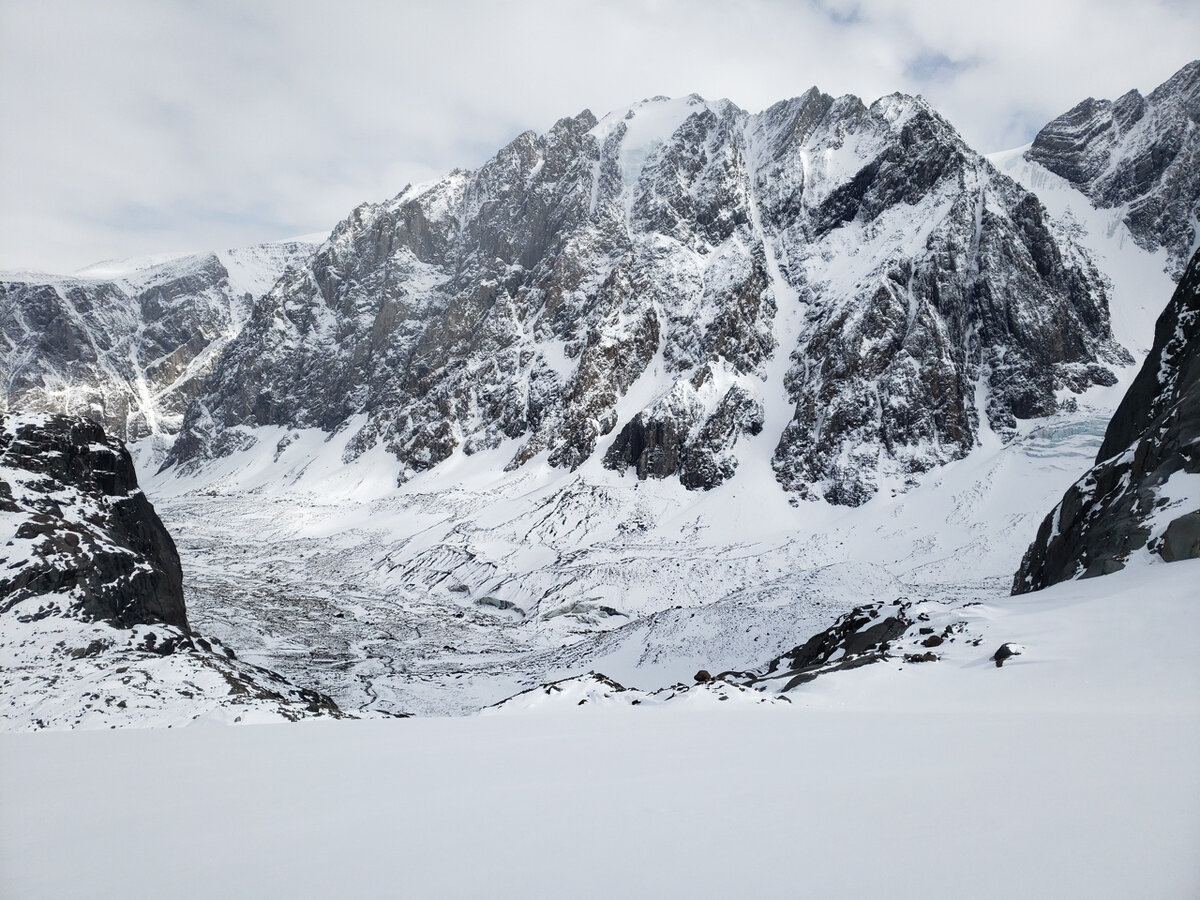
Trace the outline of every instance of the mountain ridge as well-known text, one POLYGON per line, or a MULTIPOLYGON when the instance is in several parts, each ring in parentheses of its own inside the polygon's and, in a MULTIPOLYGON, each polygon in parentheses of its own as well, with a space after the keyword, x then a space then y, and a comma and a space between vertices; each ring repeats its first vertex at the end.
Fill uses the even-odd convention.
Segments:
POLYGON ((0 411, 27 412, 40 411, 89 416, 130 442, 151 438, 151 454, 160 459, 176 435, 187 403, 226 342, 239 331, 253 299, 271 286, 281 272, 308 252, 311 246, 301 241, 285 241, 237 249, 100 263, 73 275, 10 272, 0 273, 0 344, 4 349, 0 381, 0 411))
POLYGON ((1200 243, 1200 59, 1185 65, 1145 97, 1135 88, 1114 101, 1088 98, 1041 128, 1025 156, 1075 185, 1099 207, 1120 209, 1135 240, 1148 249, 1163 247, 1169 252, 1168 270, 1177 282, 1200 243))
POLYGON ((468 453, 519 437, 513 468, 545 452, 551 465, 573 468, 596 452, 644 477, 683 477, 696 487, 712 487, 737 471, 739 450, 781 401, 793 411, 769 426, 776 480, 798 496, 857 505, 881 489, 970 452, 983 413, 998 430, 1057 408, 1056 390, 1114 381, 1106 366, 1127 364, 1130 358, 1111 340, 1103 282, 1082 251, 1049 227, 1041 204, 974 153, 924 100, 894 93, 868 106, 853 96, 834 98, 815 90, 751 116, 727 101, 649 100, 599 120, 587 110, 539 136, 525 131, 475 173, 455 172, 430 186, 354 210, 305 267, 283 278, 255 309, 189 410, 166 464, 190 466, 253 441, 252 429, 266 424, 336 430, 358 413, 368 415, 348 453, 382 443, 399 459, 402 479, 439 463, 460 446, 468 453), (636 409, 619 412, 637 382, 650 378, 636 409), (715 406, 698 394, 714 383, 725 387, 715 406))
POLYGON ((1013 593, 1027 593, 1070 578, 1104 575, 1122 569, 1134 554, 1153 554, 1167 561, 1200 557, 1200 468, 1200 353, 1200 252, 1196 252, 1156 325, 1154 347, 1111 419, 1092 467, 1071 487, 1044 520, 1013 578, 1013 593))

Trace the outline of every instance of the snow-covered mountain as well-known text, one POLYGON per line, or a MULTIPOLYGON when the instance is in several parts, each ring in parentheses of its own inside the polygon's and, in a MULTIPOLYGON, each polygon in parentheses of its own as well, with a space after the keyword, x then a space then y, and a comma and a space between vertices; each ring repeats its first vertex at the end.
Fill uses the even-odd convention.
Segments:
POLYGON ((36 273, 0 273, 0 411, 27 412, 39 411, 89 416, 126 441, 144 441, 142 448, 159 460, 178 432, 185 408, 226 342, 239 331, 254 301, 269 289, 284 271, 311 253, 316 245, 308 238, 219 252, 99 263, 69 277, 36 273))
POLYGON ((1067 392, 1116 381, 1109 366, 1130 361, 1110 335, 1107 295, 1100 275, 1066 230, 1054 228, 1040 202, 967 147, 951 126, 921 99, 895 94, 867 106, 854 96, 831 97, 816 90, 752 116, 727 101, 654 98, 597 120, 589 111, 560 121, 546 134, 523 133, 483 166, 357 209, 306 264, 290 270, 252 313, 191 405, 168 462, 190 469, 259 440, 256 428, 352 430, 347 461, 379 444, 399 459, 401 481, 461 454, 506 447, 509 469, 538 458, 571 470, 598 453, 611 468, 709 489, 731 478, 744 460, 765 461, 784 488, 798 496, 854 506, 972 450, 982 428, 1012 433, 1018 419, 1050 415, 1067 392))
POLYGON ((1147 249, 1165 248, 1169 255, 1168 269, 1176 280, 1200 245, 1200 59, 1187 64, 1145 98, 1135 89, 1113 101, 1088 98, 1045 126, 1035 138, 1025 157, 1077 186, 1097 207, 1117 210, 1136 240, 1147 249))
MULTIPOLYGON (((182 551, 190 626, 238 648, 242 658, 331 697, 345 710, 469 713, 530 688, 594 670, 660 698, 702 670, 744 673, 741 686, 843 668, 836 642, 810 658, 799 650, 857 607, 887 612, 895 601, 956 626, 959 608, 1004 596, 1038 521, 1095 457, 1109 418, 1134 372, 1127 362, 1149 349, 1152 322, 1171 284, 1161 252, 1138 246, 1120 210, 1099 210, 1075 187, 1020 151, 981 158, 923 100, 893 94, 870 105, 813 91, 758 114, 696 97, 648 100, 598 120, 588 112, 518 138, 485 165, 358 209, 321 245, 259 269, 252 296, 167 397, 191 396, 167 469, 152 473, 169 430, 134 443, 150 492, 182 551)), ((924 624, 910 621, 880 660, 926 655, 924 624)), ((121 274, 125 282, 204 263, 197 258, 121 274)), ((124 334, 154 332, 129 314, 124 334)), ((12 310, 37 305, 13 293, 12 310)))
POLYGON ((920 896, 1198 896, 1200 667, 1197 548, 1198 260, 1175 287, 1180 236, 1195 225, 1193 108, 1162 87, 1139 106, 1129 99, 1048 125, 1037 145, 980 158, 921 100, 893 94, 871 105, 812 92, 752 116, 723 101, 652 99, 598 120, 587 113, 517 139, 486 165, 357 209, 320 247, 202 257, 96 267, 77 278, 9 277, 0 318, 8 414, 0 427, 0 730, 91 729, 87 734, 0 735, 0 895, 128 897, 131 884, 167 884, 198 896, 526 896, 795 896, 798 891, 920 896), (107 729, 369 717, 275 728, 107 729), (76 409, 134 439, 130 452, 93 422, 27 411, 76 409), (1076 156, 1101 173, 1074 178, 1076 156))

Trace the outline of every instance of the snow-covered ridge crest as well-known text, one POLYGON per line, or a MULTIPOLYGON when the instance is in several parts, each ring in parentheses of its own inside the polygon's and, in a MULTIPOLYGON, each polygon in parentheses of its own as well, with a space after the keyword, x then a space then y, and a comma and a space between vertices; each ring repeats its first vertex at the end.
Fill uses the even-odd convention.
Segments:
POLYGON ((950 125, 919 98, 893 94, 868 106, 855 97, 832 98, 816 89, 753 116, 728 101, 654 98, 598 119, 588 111, 560 120, 547 134, 522 133, 485 165, 356 209, 308 263, 287 273, 255 308, 190 408, 169 462, 188 469, 241 447, 264 425, 335 432, 357 416, 367 417, 347 446, 347 459, 380 444, 397 458, 402 481, 459 453, 471 454, 515 441, 510 469, 541 457, 554 466, 574 468, 598 454, 645 477, 677 477, 683 465, 704 473, 688 486, 710 488, 752 460, 797 495, 854 504, 972 450, 982 422, 1010 433, 1017 420, 1053 413, 1060 393, 1114 380, 1107 366, 1129 361, 1111 338, 1104 285, 1084 253, 1051 228, 1041 204, 968 148, 950 125), (667 407, 673 411, 664 456, 678 463, 645 465, 613 443, 636 420, 656 434, 667 407), (742 410, 706 427, 713 404, 677 403, 706 370, 728 373, 718 407, 742 410))
POLYGON ((1164 247, 1168 254, 1167 269, 1177 281, 1194 252, 1200 247, 1200 60, 1191 61, 1146 97, 1133 89, 1114 101, 1088 98, 1046 125, 1037 135, 1025 157, 1072 183, 1098 207, 1114 209, 1141 246, 1151 250, 1164 247))
POLYGON ((36 410, 88 416, 129 441, 144 440, 141 449, 160 459, 180 426, 184 409, 226 343, 241 329, 254 298, 261 296, 285 270, 313 252, 318 244, 307 238, 218 252, 142 258, 97 264, 70 276, 23 273, 0 273, 0 336, 0 411, 36 410))

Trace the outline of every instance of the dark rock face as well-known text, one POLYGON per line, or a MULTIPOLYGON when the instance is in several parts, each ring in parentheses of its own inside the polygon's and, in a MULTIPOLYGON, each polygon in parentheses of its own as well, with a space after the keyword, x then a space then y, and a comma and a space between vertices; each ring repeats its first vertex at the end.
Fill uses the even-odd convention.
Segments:
POLYGON ((41 611, 47 614, 66 614, 127 629, 138 624, 164 623, 188 631, 180 563, 174 543, 145 495, 138 488, 132 460, 122 445, 91 420, 61 416, 0 419, 0 510, 16 529, 3 551, 6 565, 0 580, 0 615, 28 598, 47 595, 41 611))
POLYGON ((1200 60, 1189 63, 1145 98, 1134 89, 1115 101, 1088 99, 1043 127, 1026 156, 1076 185, 1100 208, 1126 207, 1125 221, 1137 241, 1149 250, 1165 246, 1171 258, 1170 273, 1178 279, 1200 240, 1197 223, 1200 206, 1200 60))
POLYGON ((5 663, 0 672, 0 730, 170 724, 215 714, 237 722, 239 712, 285 720, 342 713, 328 696, 293 685, 278 674, 238 660, 231 649, 190 630, 185 608, 180 563, 173 541, 138 485, 132 462, 123 445, 90 419, 40 414, 0 417, 0 532, 8 534, 0 552, 0 637, 5 663))
POLYGON ((1104 364, 1126 359, 1111 339, 1103 281, 1079 249, 1051 231, 1041 204, 968 148, 951 126, 920 99, 895 94, 867 106, 854 97, 833 98, 816 90, 752 116, 727 101, 655 98, 599 121, 588 111, 561 121, 545 135, 522 134, 482 167, 353 211, 306 267, 291 270, 258 305, 190 407, 168 463, 187 466, 249 446, 259 425, 338 430, 359 416, 345 453, 349 459, 380 443, 400 460, 402 480, 459 452, 470 453, 513 440, 512 469, 543 453, 554 466, 575 467, 599 450, 610 467, 706 489, 735 476, 744 444, 762 432, 780 484, 803 497, 857 505, 872 496, 885 479, 895 483, 970 452, 983 419, 997 429, 1055 410, 1055 391, 1112 379, 1104 364), (636 383, 641 401, 630 410, 623 403, 636 383))
POLYGON ((0 275, 0 412, 47 412, 90 417, 127 442, 155 435, 167 440, 179 430, 185 410, 219 351, 245 320, 254 293, 265 292, 264 283, 316 248, 306 243, 284 242, 235 251, 186 257, 115 277, 103 276, 0 275))
POLYGON ((740 436, 760 434, 763 422, 762 406, 737 384, 727 388, 716 383, 712 368, 706 365, 681 389, 674 390, 651 407, 639 413, 625 425, 605 455, 605 466, 615 469, 633 468, 639 479, 676 476, 690 490, 713 488, 732 477, 737 467, 737 459, 732 450, 740 436), (706 406, 715 400, 715 409, 709 412, 706 406))
POLYGON ((1014 579, 1013 594, 1031 591, 1077 576, 1103 575, 1123 568, 1127 556, 1155 538, 1150 548, 1168 560, 1197 556, 1196 527, 1200 510, 1178 508, 1179 503, 1172 500, 1168 483, 1175 474, 1200 474, 1200 251, 1191 260, 1178 287, 1156 325, 1153 349, 1110 422, 1094 468, 1069 489, 1060 503, 1043 522, 1014 579), (1155 522, 1170 517, 1164 532, 1156 536, 1155 522))

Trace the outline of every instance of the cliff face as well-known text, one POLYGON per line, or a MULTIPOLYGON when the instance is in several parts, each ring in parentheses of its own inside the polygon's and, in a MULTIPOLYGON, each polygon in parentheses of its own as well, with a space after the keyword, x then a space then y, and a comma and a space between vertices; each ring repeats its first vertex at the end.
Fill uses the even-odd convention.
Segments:
POLYGON ((307 265, 289 271, 251 313, 190 406, 168 463, 188 467, 254 443, 259 426, 337 430, 357 421, 350 457, 380 442, 399 459, 402 479, 450 457, 511 443, 510 468, 543 454, 552 466, 575 467, 599 451, 609 466, 705 489, 730 478, 750 455, 769 461, 780 484, 799 496, 858 505, 881 488, 970 452, 983 419, 999 431, 1056 409, 1055 391, 1112 382, 1106 364, 1127 359, 1111 339, 1103 282, 1086 257, 1050 224, 1040 203, 967 147, 949 124, 919 99, 895 94, 868 106, 854 97, 832 98, 816 90, 752 116, 726 101, 655 98, 597 120, 589 111, 561 121, 545 135, 523 134, 476 172, 456 172, 435 183, 353 211, 307 265))
POLYGON ((0 730, 183 724, 202 717, 241 722, 246 715, 257 721, 293 720, 315 715, 341 715, 328 696, 294 686, 276 673, 239 661, 231 649, 190 630, 184 599, 180 562, 175 544, 138 485, 132 462, 123 445, 90 419, 39 414, 0 417, 0 632, 0 730))
POLYGON ((107 622, 118 628, 160 623, 188 630, 180 563, 175 545, 149 501, 138 487, 132 460, 123 445, 90 420, 62 416, 7 417, 0 421, 0 506, 14 533, 4 550, 5 570, 0 579, 0 616, 29 597, 44 597, 35 615, 57 614, 107 622))
POLYGON ((1200 556, 1200 415, 1200 255, 1195 254, 1168 305, 1156 323, 1154 347, 1109 424, 1094 467, 1067 491, 1059 505, 1045 518, 1015 577, 1013 593, 1022 593, 1077 576, 1088 577, 1120 570, 1130 555, 1144 547, 1169 561, 1200 556))
POLYGON ((1190 62, 1146 97, 1133 89, 1115 101, 1088 99, 1043 127, 1026 156, 1076 185, 1097 207, 1121 209, 1134 238, 1147 249, 1165 248, 1169 256, 1169 272, 1178 280, 1200 240, 1200 60, 1190 62))

